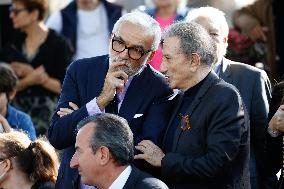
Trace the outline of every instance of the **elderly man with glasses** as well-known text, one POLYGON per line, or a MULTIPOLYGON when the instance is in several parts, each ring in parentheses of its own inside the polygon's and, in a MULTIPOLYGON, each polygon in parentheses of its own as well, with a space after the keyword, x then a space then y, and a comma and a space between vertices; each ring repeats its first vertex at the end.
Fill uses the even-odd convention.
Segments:
POLYGON ((167 121, 169 109, 171 103, 168 103, 169 96, 172 95, 172 91, 165 81, 164 77, 147 64, 151 59, 160 42, 161 31, 157 22, 149 16, 143 13, 134 12, 122 16, 116 23, 112 32, 109 55, 79 60, 72 63, 68 69, 64 81, 62 90, 56 111, 53 117, 49 131, 49 140, 54 147, 60 150, 64 149, 64 152, 57 182, 57 188, 84 188, 78 176, 78 171, 70 169, 69 164, 70 160, 75 151, 74 147, 76 134, 76 126, 79 121, 88 116, 103 112, 113 113, 119 115, 127 120, 134 135, 134 143, 136 144, 142 140, 147 139, 159 145, 167 121))

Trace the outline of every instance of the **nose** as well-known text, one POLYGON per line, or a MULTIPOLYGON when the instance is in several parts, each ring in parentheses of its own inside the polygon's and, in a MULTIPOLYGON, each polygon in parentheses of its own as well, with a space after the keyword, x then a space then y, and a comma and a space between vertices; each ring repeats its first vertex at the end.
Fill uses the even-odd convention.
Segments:
POLYGON ((128 51, 128 49, 126 49, 120 53, 120 56, 123 58, 129 58, 128 51))
POLYGON ((73 154, 75 155, 73 155, 71 160, 70 163, 70 167, 73 168, 78 168, 79 163, 78 165, 78 159, 76 153, 73 154))

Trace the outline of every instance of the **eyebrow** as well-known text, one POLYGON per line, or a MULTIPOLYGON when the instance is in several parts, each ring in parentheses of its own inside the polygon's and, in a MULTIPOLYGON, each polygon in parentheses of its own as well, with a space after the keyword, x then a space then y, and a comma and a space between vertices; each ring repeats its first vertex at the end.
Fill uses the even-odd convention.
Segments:
MULTIPOLYGON (((133 45, 129 47, 136 48, 142 48, 144 50, 146 49, 141 45, 133 45)), ((116 39, 120 40, 126 44, 127 45, 125 41, 124 39, 123 41, 123 38, 119 36, 115 36, 116 39)))
POLYGON ((78 151, 80 149, 79 146, 75 146, 75 150, 78 151))

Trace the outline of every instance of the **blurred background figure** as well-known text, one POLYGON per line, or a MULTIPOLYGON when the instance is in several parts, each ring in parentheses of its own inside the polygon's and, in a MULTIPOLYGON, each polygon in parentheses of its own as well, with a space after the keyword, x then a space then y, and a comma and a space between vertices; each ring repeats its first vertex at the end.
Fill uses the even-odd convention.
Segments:
POLYGON ((13 105, 31 116, 36 128, 37 134, 45 134, 48 127, 51 115, 53 113, 56 103, 58 95, 61 89, 61 83, 63 80, 66 68, 71 61, 73 54, 71 46, 60 36, 54 31, 49 29, 44 25, 43 20, 48 8, 48 0, 13 0, 10 10, 10 16, 12 20, 14 28, 19 30, 20 34, 15 37, 3 50, 3 61, 10 63, 13 69, 19 78, 19 82, 17 84, 17 89, 18 93, 13 102, 13 105))
POLYGON ((47 142, 42 139, 39 139, 34 142, 31 141, 26 134, 16 131, 12 131, 8 133, 0 133, 0 188, 9 189, 53 189, 57 177, 58 163, 58 159, 55 151, 53 147, 47 142))
POLYGON ((122 6, 127 12, 131 12, 134 9, 141 5, 143 5, 150 4, 146 2, 151 1, 153 0, 110 0, 110 2, 113 2, 118 4, 122 6))
MULTIPOLYGON (((181 7, 182 0, 153 0, 154 6, 155 7, 151 7, 141 6, 137 9, 148 14, 157 20, 162 30, 163 32, 163 30, 174 22, 183 20, 187 14, 188 10, 186 7, 181 7)), ((155 53, 155 54, 150 63, 155 69, 159 71, 160 70, 160 66, 162 62, 162 50, 160 46, 159 48, 155 53)))
POLYGON ((283 142, 284 124, 284 81, 277 83, 274 87, 272 95, 272 99, 270 105, 270 109, 269 116, 270 122, 269 122, 266 134, 266 144, 265 148, 266 158, 264 162, 266 168, 265 173, 270 176, 274 176, 275 180, 271 180, 270 185, 275 188, 280 189, 284 189, 283 170, 283 162, 284 158, 283 151, 284 140, 283 142), (282 168, 280 180, 277 188, 277 180, 276 175, 282 168))
POLYGON ((75 0, 70 3, 63 9, 59 12, 52 14, 47 21, 47 26, 51 28, 65 36, 71 42, 73 46, 76 51, 75 55, 75 59, 87 58, 97 56, 104 55, 108 53, 108 47, 110 34, 112 30, 114 24, 122 14, 122 7, 111 3, 105 0, 75 0))
POLYGON ((0 53, 2 48, 12 37, 13 35, 13 28, 12 23, 9 17, 9 8, 11 4, 11 0, 1 0, 0 3, 0 53))
POLYGON ((234 25, 255 42, 257 42, 262 50, 266 57, 266 63, 270 71, 271 79, 277 79, 275 80, 283 79, 284 68, 283 59, 284 54, 283 51, 283 36, 284 29, 283 25, 280 20, 284 15, 283 10, 279 7, 281 7, 279 0, 257 0, 252 4, 241 9, 236 12, 233 18, 234 25))
POLYGON ((13 70, 12 69, 8 64, 0 63, 0 118, 0 131, 1 129, 1 124, 3 128, 2 132, 9 132, 11 128, 25 131, 29 135, 30 139, 34 140, 36 139, 36 135, 34 127, 32 122, 30 116, 16 109, 11 105, 9 103, 14 97, 16 94, 16 87, 17 77, 13 70))

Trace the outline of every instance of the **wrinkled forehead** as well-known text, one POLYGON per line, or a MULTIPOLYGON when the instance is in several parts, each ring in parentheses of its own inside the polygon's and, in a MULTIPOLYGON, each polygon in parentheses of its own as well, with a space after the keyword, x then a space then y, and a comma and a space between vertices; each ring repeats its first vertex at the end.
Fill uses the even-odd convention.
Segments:
POLYGON ((145 26, 140 25, 131 23, 129 22, 123 22, 116 31, 114 31, 115 36, 122 39, 127 45, 136 46, 142 46, 147 49, 150 49, 152 45, 154 40, 154 36, 145 28, 145 26))

